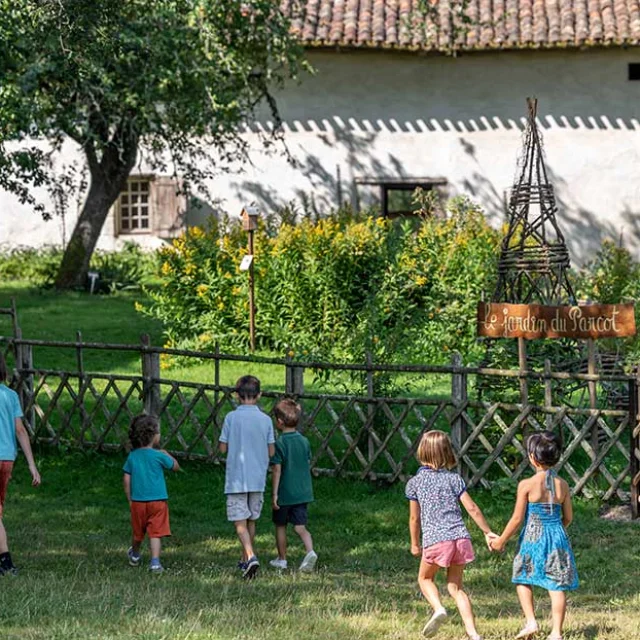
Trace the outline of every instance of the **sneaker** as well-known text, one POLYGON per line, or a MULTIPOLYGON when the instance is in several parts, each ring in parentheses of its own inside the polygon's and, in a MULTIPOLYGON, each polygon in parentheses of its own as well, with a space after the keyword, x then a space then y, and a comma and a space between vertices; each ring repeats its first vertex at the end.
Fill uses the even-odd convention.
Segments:
POLYGON ((9 567, 0 567, 0 576, 7 575, 13 576, 17 576, 18 574, 18 568, 13 565, 9 567))
POLYGON ((281 558, 278 558, 274 559, 269 562, 270 566, 280 570, 286 570, 288 566, 287 560, 279 559, 281 558))
POLYGON ((246 563, 242 576, 245 579, 253 579, 256 575, 258 571, 260 565, 258 560, 256 556, 252 556, 246 563))
POLYGON ((133 567, 138 567, 140 564, 141 560, 141 556, 135 554, 132 547, 131 546, 128 550, 127 554, 129 562, 129 565, 133 567))
POLYGON ((318 558, 317 554, 312 550, 305 556, 299 568, 299 571, 307 573, 310 573, 314 571, 318 558))
POLYGON ((516 636, 516 640, 525 640, 533 637, 538 633, 539 629, 537 622, 533 621, 526 624, 522 629, 516 636))
POLYGON ((156 563, 158 564, 150 564, 149 569, 150 572, 154 574, 159 574, 163 573, 164 569, 160 563, 156 563))
POLYGON ((237 566, 238 569, 243 573, 246 568, 247 563, 244 561, 238 561, 237 566))
POLYGON ((442 608, 435 612, 425 625, 422 631, 422 635, 425 637, 431 637, 435 635, 440 627, 445 621, 447 617, 446 609, 442 608))

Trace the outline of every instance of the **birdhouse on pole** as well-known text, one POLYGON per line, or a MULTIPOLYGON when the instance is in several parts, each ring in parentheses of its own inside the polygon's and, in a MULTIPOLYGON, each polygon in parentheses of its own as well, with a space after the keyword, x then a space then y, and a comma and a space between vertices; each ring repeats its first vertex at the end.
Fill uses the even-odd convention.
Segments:
POLYGON ((248 207, 244 207, 241 213, 241 216, 243 224, 243 229, 246 231, 255 231, 258 227, 259 211, 257 207, 250 206, 248 207))

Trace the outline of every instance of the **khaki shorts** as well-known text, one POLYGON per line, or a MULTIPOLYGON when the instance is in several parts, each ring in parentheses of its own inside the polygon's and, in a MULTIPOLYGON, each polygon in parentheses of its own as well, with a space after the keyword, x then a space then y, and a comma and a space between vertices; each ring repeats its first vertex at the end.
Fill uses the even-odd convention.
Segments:
POLYGON ((247 493, 237 493, 227 494, 227 517, 229 521, 234 522, 245 520, 256 520, 260 517, 263 505, 264 497, 263 492, 251 492, 247 493))

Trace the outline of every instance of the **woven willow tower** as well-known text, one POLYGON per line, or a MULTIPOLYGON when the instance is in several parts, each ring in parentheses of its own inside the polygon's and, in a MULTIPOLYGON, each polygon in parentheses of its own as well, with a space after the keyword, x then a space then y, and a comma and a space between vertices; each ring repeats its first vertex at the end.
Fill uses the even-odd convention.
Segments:
POLYGON ((557 207, 552 185, 549 181, 544 161, 541 138, 536 124, 537 100, 528 98, 528 120, 526 128, 521 170, 510 195, 508 217, 508 231, 503 241, 498 268, 498 279, 493 301, 525 304, 534 303, 550 305, 575 304, 575 296, 567 276, 570 260, 566 244, 556 220, 557 207))

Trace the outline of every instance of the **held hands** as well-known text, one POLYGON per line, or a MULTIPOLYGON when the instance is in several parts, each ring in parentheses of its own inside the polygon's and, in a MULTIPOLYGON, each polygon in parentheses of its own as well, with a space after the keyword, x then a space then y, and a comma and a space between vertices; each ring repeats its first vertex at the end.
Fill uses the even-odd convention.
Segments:
POLYGON ((412 544, 411 547, 411 554, 416 557, 420 557, 422 553, 422 549, 420 546, 412 544))
POLYGON ((490 550, 502 553, 504 551, 506 543, 501 537, 496 536, 487 542, 490 550))
POLYGON ((494 541, 499 540, 499 536, 490 530, 489 532, 485 533, 485 541, 489 550, 489 551, 493 551, 494 549, 493 545, 494 541))

